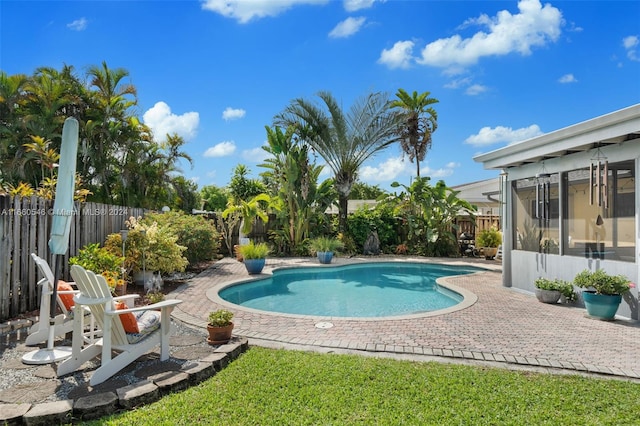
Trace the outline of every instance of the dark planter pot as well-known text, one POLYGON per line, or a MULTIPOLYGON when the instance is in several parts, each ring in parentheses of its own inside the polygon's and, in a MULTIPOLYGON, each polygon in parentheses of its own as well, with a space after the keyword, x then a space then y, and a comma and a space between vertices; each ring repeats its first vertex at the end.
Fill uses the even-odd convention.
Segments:
POLYGON ((583 299, 588 315, 592 317, 604 320, 613 320, 620 304, 622 300, 622 295, 607 295, 597 294, 591 291, 583 291, 582 294, 583 299))
POLYGON ((543 303, 555 304, 559 301, 562 294, 559 290, 547 290, 535 288, 535 293, 538 300, 543 303))
POLYGON ((332 260, 333 256, 333 252, 322 252, 318 251, 316 254, 318 259, 321 264, 330 264, 332 260))
POLYGON ((207 324, 207 328, 209 335, 206 342, 211 345, 219 345, 227 343, 231 339, 232 335, 232 331, 234 327, 233 322, 230 325, 222 327, 214 327, 207 324))
POLYGON ((265 263, 265 259, 263 258, 261 259, 244 259, 244 263, 247 271, 250 274, 260 274, 262 271, 264 267, 265 263))

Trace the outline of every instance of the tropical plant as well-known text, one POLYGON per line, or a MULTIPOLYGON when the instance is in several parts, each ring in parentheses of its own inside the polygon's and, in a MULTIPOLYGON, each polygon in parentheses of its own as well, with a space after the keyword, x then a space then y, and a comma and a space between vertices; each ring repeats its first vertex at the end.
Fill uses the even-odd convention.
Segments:
POLYGON ((461 212, 466 212, 474 220, 476 208, 466 201, 457 197, 459 192, 447 187, 443 180, 439 180, 434 187, 429 184, 430 177, 421 177, 415 179, 410 186, 403 185, 396 182, 392 183, 391 187, 401 187, 405 190, 381 201, 392 205, 396 215, 407 229, 407 243, 412 250, 418 254, 430 256, 449 256, 458 252, 457 238, 458 230, 455 220, 461 212))
POLYGON ((222 214, 222 217, 226 219, 231 216, 235 216, 238 212, 241 218, 238 239, 242 238, 250 234, 255 220, 258 218, 266 224, 269 219, 267 210, 270 208, 279 208, 276 202, 267 193, 262 193, 247 201, 230 198, 228 206, 222 214))
POLYGON ((300 98, 295 99, 283 112, 276 116, 275 123, 285 127, 293 126, 300 139, 311 146, 325 161, 334 174, 334 183, 339 199, 339 228, 342 233, 346 230, 347 202, 352 188, 357 179, 358 171, 362 164, 377 153, 396 141, 397 137, 394 132, 396 128, 396 114, 391 112, 387 95, 379 92, 366 95, 355 102, 346 115, 339 103, 328 91, 322 91, 317 94, 324 104, 324 108, 313 102, 300 98))
POLYGON ((620 295, 625 293, 636 285, 623 275, 608 275, 602 268, 592 272, 586 269, 575 275, 573 282, 577 287, 581 287, 589 290, 593 289, 596 294, 611 295, 620 295))
POLYGON ((150 128, 134 115, 136 100, 136 88, 125 81, 129 74, 124 68, 109 68, 104 61, 100 66, 90 66, 86 75, 87 85, 74 74, 73 67, 65 65, 59 70, 47 67, 37 68, 32 76, 18 75, 10 76, 0 70, 0 180, 5 188, 12 184, 15 189, 22 183, 29 184, 39 195, 47 197, 55 180, 55 163, 60 149, 62 128, 65 117, 74 116, 80 123, 80 132, 78 172, 79 180, 85 183, 84 196, 92 201, 129 206, 156 208, 166 205, 187 211, 201 207, 195 184, 175 174, 180 172, 178 161, 192 161, 181 149, 185 141, 176 134, 154 136, 150 128))
POLYGON ((342 249, 344 246, 343 242, 336 238, 328 237, 317 237, 308 241, 310 249, 314 252, 334 252, 342 249))
MULTIPOLYGON (((125 244, 125 265, 128 270, 136 273, 144 270, 152 272, 170 273, 178 271, 183 272, 188 264, 188 260, 182 255, 187 247, 177 244, 178 236, 167 226, 159 226, 157 222, 147 225, 138 218, 132 217, 126 222, 128 229, 127 238, 125 244)), ((113 253, 122 252, 122 238, 119 232, 108 236, 104 246, 113 253)))
POLYGON ((249 259, 261 259, 266 258, 270 251, 269 246, 265 243, 255 243, 251 241, 247 244, 239 246, 239 250, 245 260, 249 259))
POLYGON ((309 161, 309 146, 296 143, 292 126, 284 133, 280 127, 271 128, 266 126, 268 145, 262 148, 271 155, 261 166, 268 169, 260 175, 268 182, 272 183, 273 191, 282 202, 282 206, 279 210, 278 219, 285 223, 283 232, 275 231, 281 250, 288 253, 298 253, 303 242, 308 236, 312 227, 317 228, 318 223, 324 215, 325 210, 333 203, 335 193, 332 189, 332 181, 326 180, 318 186, 318 179, 322 169, 309 161))
POLYGON ((439 102, 436 98, 429 98, 430 92, 425 92, 418 94, 416 90, 410 95, 403 89, 399 89, 396 95, 398 99, 391 102, 391 107, 401 110, 401 117, 398 123, 397 132, 400 138, 400 144, 403 152, 407 154, 411 162, 415 161, 417 170, 417 177, 420 177, 420 162, 424 160, 426 154, 432 143, 432 134, 437 130, 437 113, 434 108, 429 106, 439 102))
POLYGON ((220 310, 210 311, 208 318, 208 325, 215 327, 224 327, 232 324, 232 320, 234 315, 231 311, 223 309, 218 309, 220 310))
POLYGON ((487 247, 494 248, 499 246, 502 242, 502 235, 500 231, 494 227, 482 230, 476 237, 476 247, 487 247))

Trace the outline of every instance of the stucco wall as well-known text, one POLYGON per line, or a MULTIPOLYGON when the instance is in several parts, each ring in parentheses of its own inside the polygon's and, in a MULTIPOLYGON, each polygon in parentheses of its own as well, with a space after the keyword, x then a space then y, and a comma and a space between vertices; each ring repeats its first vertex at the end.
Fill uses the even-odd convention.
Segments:
MULTIPOLYGON (((633 283, 638 283, 637 265, 635 263, 614 261, 589 259, 575 256, 563 256, 530 252, 515 249, 511 254, 511 286, 518 289, 533 293, 535 289, 534 284, 535 279, 543 277, 552 279, 556 278, 568 281, 572 281, 576 273, 586 269, 592 270, 601 269, 612 275, 622 274, 630 279, 633 283)), ((637 303, 638 297, 638 287, 629 291, 633 298, 628 297, 624 299, 616 315, 639 320, 637 303)), ((578 298, 577 305, 583 306, 581 298, 578 298)), ((578 293, 581 289, 575 289, 578 293)))

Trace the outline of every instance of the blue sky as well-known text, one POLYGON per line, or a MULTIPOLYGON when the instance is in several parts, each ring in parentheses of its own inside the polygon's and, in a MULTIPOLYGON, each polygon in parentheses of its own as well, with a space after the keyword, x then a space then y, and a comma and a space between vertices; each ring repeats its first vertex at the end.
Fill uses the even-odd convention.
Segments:
MULTIPOLYGON (((194 167, 183 166, 184 175, 201 185, 227 185, 234 166, 245 163, 257 177, 266 137, 265 126, 296 97, 315 99, 317 91, 328 90, 348 109, 356 99, 372 91, 387 91, 393 98, 398 88, 429 93, 440 101, 436 106, 439 126, 433 137, 433 145, 421 167, 421 174, 452 186, 498 176, 472 160, 473 156, 593 118, 640 102, 640 1, 503 1, 297 0, 117 1, 0 1, 0 69, 10 74, 32 74, 37 67, 73 65, 81 77, 89 66, 106 62, 110 68, 124 67, 130 74, 128 81, 138 87, 138 115, 160 136, 174 131, 186 140, 185 150, 194 158, 194 167)), ((416 169, 394 145, 368 162, 360 171, 360 180, 387 189, 393 180, 408 184, 416 169)))

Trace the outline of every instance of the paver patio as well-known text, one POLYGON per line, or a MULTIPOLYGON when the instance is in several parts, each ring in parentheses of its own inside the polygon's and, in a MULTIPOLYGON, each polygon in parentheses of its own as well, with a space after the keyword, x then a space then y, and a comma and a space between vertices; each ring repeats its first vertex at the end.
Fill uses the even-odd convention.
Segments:
MULTIPOLYGON (((316 347, 325 350, 353 350, 399 355, 415 354, 499 363, 503 365, 545 367, 552 370, 601 374, 633 379, 640 379, 640 323, 620 318, 610 322, 588 318, 583 308, 563 304, 551 305, 538 302, 534 295, 503 287, 499 262, 474 259, 428 259, 403 257, 408 260, 467 264, 471 263, 492 269, 474 274, 446 278, 446 282, 477 294, 478 301, 466 309, 434 316, 370 320, 301 316, 260 312, 228 304, 217 297, 217 290, 232 282, 249 279, 243 264, 231 258, 225 258, 174 292, 171 296, 184 301, 173 313, 175 318, 193 326, 204 327, 209 311, 223 307, 234 311, 235 334, 249 338, 250 345, 316 347), (330 321, 334 327, 322 329, 315 326, 320 321, 330 321)), ((279 266, 317 265, 317 260, 310 258, 269 258, 265 268, 266 274, 279 266)), ((335 259, 335 263, 389 260, 393 258, 356 257, 335 259)))

